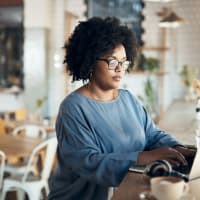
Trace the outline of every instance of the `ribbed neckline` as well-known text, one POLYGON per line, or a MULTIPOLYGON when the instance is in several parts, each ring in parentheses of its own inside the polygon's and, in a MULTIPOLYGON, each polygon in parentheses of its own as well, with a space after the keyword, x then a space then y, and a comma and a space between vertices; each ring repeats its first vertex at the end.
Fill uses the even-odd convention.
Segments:
POLYGON ((93 99, 81 93, 76 91, 72 92, 72 94, 76 94, 85 98, 89 101, 94 102, 100 104, 109 104, 117 102, 120 98, 121 94, 121 89, 118 89, 118 95, 115 99, 108 101, 102 101, 93 99))

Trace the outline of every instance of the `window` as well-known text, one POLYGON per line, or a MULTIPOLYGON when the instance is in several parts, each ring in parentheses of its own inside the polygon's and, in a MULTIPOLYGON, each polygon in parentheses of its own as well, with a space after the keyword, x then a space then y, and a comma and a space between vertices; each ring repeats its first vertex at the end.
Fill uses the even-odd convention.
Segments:
POLYGON ((96 0, 89 0, 85 2, 88 4, 88 17, 98 16, 100 17, 113 16, 118 17, 121 21, 123 23, 132 28, 135 34, 138 47, 140 47, 144 45, 144 44, 141 37, 144 32, 144 30, 142 27, 142 21, 144 20, 144 16, 142 15, 142 11, 144 7, 144 2, 141 0, 100 0, 102 1, 96 0))
POLYGON ((12 86, 15 85, 21 88, 23 88, 23 16, 23 5, 19 5, 15 6, 11 5, 7 6, 1 6, 1 3, 0 6, 0 88, 7 88, 12 86))

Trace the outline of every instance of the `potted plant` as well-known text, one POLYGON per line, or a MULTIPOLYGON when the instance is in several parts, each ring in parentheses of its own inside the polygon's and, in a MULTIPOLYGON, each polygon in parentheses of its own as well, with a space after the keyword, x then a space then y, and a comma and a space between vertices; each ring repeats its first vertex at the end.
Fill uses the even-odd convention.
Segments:
POLYGON ((194 90, 193 86, 193 82, 196 78, 198 74, 198 70, 195 68, 188 67, 190 66, 186 64, 185 66, 184 64, 182 71, 181 70, 180 74, 182 81, 186 87, 187 89, 187 93, 185 97, 186 100, 194 100, 195 98, 194 90))
POLYGON ((44 98, 40 98, 36 99, 36 108, 34 113, 34 117, 36 121, 41 121, 42 119, 42 108, 44 104, 44 103, 47 99, 47 97, 42 97, 44 98))
POLYGON ((160 68, 160 64, 159 59, 151 57, 145 57, 144 62, 144 70, 146 70, 152 73, 152 72, 154 73, 158 72, 160 68))
POLYGON ((146 100, 145 105, 146 108, 151 115, 152 119, 156 120, 157 114, 156 108, 157 96, 156 92, 153 86, 152 82, 149 77, 145 83, 144 87, 145 99, 146 100))

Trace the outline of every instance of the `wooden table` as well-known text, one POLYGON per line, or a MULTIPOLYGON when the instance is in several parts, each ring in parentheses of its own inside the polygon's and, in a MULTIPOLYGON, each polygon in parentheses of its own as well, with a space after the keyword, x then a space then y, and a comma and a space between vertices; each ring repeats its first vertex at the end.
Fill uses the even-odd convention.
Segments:
POLYGON ((14 158, 27 157, 29 156, 34 148, 35 147, 40 143, 42 142, 42 139, 37 138, 32 138, 16 136, 11 135, 7 134, 4 134, 0 135, 0 150, 2 150, 6 155, 6 157, 8 161, 14 158))
POLYGON ((139 195, 141 192, 150 190, 150 180, 148 176, 141 174, 129 172, 125 177, 119 187, 115 189, 114 194, 112 198, 112 200, 140 200, 139 195))

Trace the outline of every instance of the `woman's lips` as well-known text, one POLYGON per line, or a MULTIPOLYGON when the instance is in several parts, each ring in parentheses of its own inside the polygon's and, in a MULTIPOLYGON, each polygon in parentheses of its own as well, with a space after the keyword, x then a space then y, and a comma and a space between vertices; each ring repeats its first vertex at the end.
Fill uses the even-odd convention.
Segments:
POLYGON ((122 77, 120 76, 113 76, 113 80, 116 81, 120 81, 122 77))

